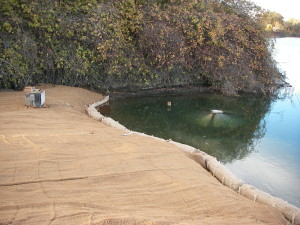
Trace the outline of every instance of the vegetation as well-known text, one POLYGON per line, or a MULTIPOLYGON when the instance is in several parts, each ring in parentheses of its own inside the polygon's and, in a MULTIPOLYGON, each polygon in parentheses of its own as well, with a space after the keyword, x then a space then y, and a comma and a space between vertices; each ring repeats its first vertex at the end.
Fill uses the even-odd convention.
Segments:
POLYGON ((261 14, 260 20, 262 24, 265 28, 267 31, 272 32, 279 35, 286 36, 300 36, 300 20, 294 19, 296 18, 291 18, 286 21, 284 21, 284 17, 280 14, 276 12, 265 11, 262 15, 261 14))
POLYGON ((266 92, 278 84, 282 79, 275 66, 270 54, 270 43, 263 28, 259 22, 259 8, 247 0, 197 0, 193 1, 185 0, 50 0, 46 1, 24 0, 4 0, 0 4, 0 87, 20 89, 26 85, 43 82, 76 86, 85 86, 103 90, 122 89, 136 89, 194 85, 205 85, 229 95, 233 95, 240 91, 261 92, 266 92))

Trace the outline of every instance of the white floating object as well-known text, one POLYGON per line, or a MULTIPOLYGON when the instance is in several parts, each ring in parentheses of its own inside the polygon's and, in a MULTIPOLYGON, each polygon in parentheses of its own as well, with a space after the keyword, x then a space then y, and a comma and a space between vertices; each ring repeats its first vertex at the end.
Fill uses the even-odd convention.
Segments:
POLYGON ((211 113, 214 114, 220 114, 225 113, 223 111, 219 110, 211 110, 211 113))

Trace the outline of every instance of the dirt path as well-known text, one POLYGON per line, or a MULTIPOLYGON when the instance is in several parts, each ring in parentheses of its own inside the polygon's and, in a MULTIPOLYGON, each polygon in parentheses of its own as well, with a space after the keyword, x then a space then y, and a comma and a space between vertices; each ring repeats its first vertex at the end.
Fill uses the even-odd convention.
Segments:
POLYGON ((106 126, 88 117, 84 112, 84 105, 100 100, 103 96, 83 89, 49 85, 41 87, 46 90, 46 100, 47 108, 34 109, 24 107, 24 92, 0 92, 0 224, 153 224, 273 224, 286 224, 286 221, 278 211, 248 200, 221 184, 199 165, 187 157, 178 149, 170 144, 135 135, 124 135, 124 132, 106 126))

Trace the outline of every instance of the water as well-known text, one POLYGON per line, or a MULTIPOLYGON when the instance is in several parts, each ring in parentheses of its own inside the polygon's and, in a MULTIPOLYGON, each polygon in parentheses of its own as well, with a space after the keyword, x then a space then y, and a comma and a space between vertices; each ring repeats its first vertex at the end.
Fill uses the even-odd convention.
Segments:
POLYGON ((238 177, 250 184, 277 197, 281 198, 296 206, 300 207, 300 102, 300 65, 298 61, 300 57, 300 39, 294 38, 282 38, 276 40, 276 49, 274 56, 282 70, 286 72, 289 81, 293 86, 294 92, 282 93, 282 99, 271 99, 265 96, 246 94, 236 97, 228 97, 217 94, 206 93, 195 95, 150 97, 146 98, 134 98, 111 102, 105 113, 130 129, 191 145, 213 155, 238 177), (210 109, 224 110, 224 114, 211 115, 210 109), (168 100, 173 104, 170 108, 167 104, 168 100))

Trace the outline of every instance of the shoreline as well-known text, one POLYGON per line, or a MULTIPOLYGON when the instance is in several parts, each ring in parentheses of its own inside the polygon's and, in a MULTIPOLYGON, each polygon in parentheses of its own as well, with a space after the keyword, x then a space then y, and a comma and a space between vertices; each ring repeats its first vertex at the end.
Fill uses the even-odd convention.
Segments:
POLYGON ((279 32, 281 31, 277 32, 272 32, 272 37, 275 38, 300 38, 300 34, 291 34, 283 32, 279 32))
MULTIPOLYGON (((136 97, 142 97, 163 96, 167 95, 170 96, 174 96, 190 94, 209 93, 217 93, 221 94, 221 92, 217 90, 210 86, 196 85, 184 85, 180 86, 166 87, 161 87, 145 89, 138 89, 134 90, 128 89, 123 90, 105 91, 101 90, 95 91, 107 96, 109 95, 111 100, 115 100, 136 97)), ((234 95, 226 95, 229 96, 238 96, 241 94, 254 94, 259 95, 274 96, 278 90, 288 87, 290 87, 290 85, 284 81, 285 82, 278 83, 276 86, 270 87, 268 91, 263 92, 257 91, 259 92, 254 92, 245 90, 239 91, 234 95)))
POLYGON ((118 122, 109 117, 103 116, 96 108, 109 102, 109 96, 106 96, 104 99, 96 103, 89 105, 90 106, 85 108, 88 115, 96 120, 100 121, 108 126, 137 134, 143 136, 156 139, 156 140, 164 142, 168 142, 176 146, 180 149, 190 158, 196 162, 209 172, 213 175, 212 176, 218 179, 221 184, 233 190, 237 193, 255 202, 266 205, 272 207, 277 208, 291 224, 300 224, 300 209, 293 205, 292 205, 281 199, 273 196, 252 186, 247 184, 243 181, 238 178, 231 172, 220 162, 214 157, 209 155, 202 151, 191 146, 170 140, 167 140, 150 135, 134 131, 129 130, 118 122), (95 109, 97 112, 96 114, 95 109))
POLYGON ((180 95, 184 94, 205 93, 212 93, 216 91, 210 87, 198 86, 180 86, 178 87, 170 87, 146 89, 142 89, 134 91, 115 91, 104 93, 105 95, 109 95, 112 100, 128 98, 133 97, 147 97, 151 96, 170 95, 180 95))
MULTIPOLYGON (((196 162, 185 156, 180 148, 172 143, 145 135, 140 135, 129 131, 121 125, 119 130, 96 122, 85 114, 85 105, 99 101, 103 96, 81 88, 74 88, 55 85, 42 85, 39 89, 46 89, 46 108, 24 107, 24 92, 0 92, 0 119, 1 123, 0 136, 0 224, 71 224, 138 224, 143 225, 182 224, 273 224, 289 224, 278 209, 258 204, 239 195, 234 191, 224 186, 196 162)), ((113 120, 107 118, 102 120, 112 126, 113 120)), ((216 168, 215 175, 219 172, 216 168)))

